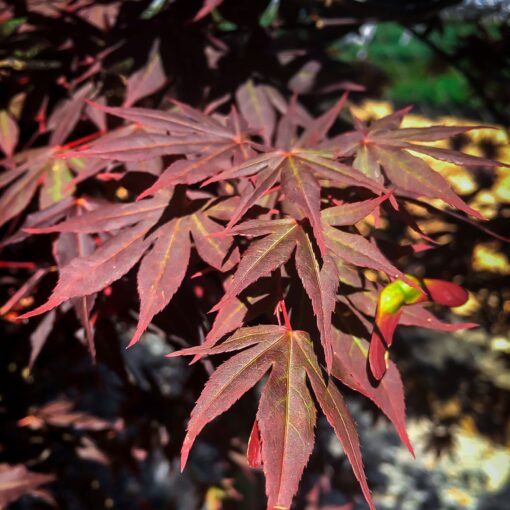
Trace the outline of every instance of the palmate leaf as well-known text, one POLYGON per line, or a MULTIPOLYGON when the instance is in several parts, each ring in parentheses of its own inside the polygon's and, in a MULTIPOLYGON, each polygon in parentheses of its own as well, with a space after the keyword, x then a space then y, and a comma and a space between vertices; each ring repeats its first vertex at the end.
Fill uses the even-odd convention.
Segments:
MULTIPOLYGON (((49 233, 58 232, 78 236, 93 233, 108 232, 112 236, 93 253, 71 256, 74 269, 61 268, 59 282, 48 302, 31 312, 27 316, 35 315, 54 308, 70 297, 75 304, 79 318, 86 328, 89 306, 84 304, 91 299, 88 292, 91 285, 98 291, 121 277, 142 257, 138 273, 138 293, 140 301, 140 312, 138 324, 129 345, 134 345, 146 329, 154 316, 166 307, 183 281, 189 264, 191 246, 190 233, 199 256, 207 263, 219 271, 226 271, 238 262, 239 252, 235 246, 231 248, 232 240, 213 236, 223 227, 210 216, 222 217, 231 211, 235 201, 227 200, 214 204, 206 203, 203 209, 174 219, 158 227, 149 236, 149 231, 156 225, 172 196, 171 192, 164 190, 152 198, 125 204, 103 204, 99 207, 49 227, 26 229, 33 233, 49 233), (108 274, 108 264, 116 265, 115 270, 108 274), (86 286, 81 284, 84 278, 90 279, 86 286), (93 269, 97 272, 91 276, 86 274, 93 269), (100 252, 110 249, 106 257, 100 252)), ((86 199, 81 199, 79 203, 86 203, 86 199)))
POLYGON ((308 218, 314 227, 318 243, 322 244, 324 240, 318 220, 318 211, 320 207, 320 189, 316 178, 323 178, 342 185, 364 187, 376 192, 387 192, 384 187, 369 179, 356 170, 333 159, 333 154, 324 153, 318 154, 310 150, 298 149, 293 152, 274 151, 249 160, 224 172, 205 182, 210 183, 228 179, 247 177, 255 175, 256 181, 252 191, 243 195, 240 203, 229 223, 228 228, 232 227, 260 197, 279 181, 289 200, 297 203, 302 211, 304 216, 308 218))
POLYGON ((101 139, 91 144, 83 146, 75 152, 68 154, 95 158, 113 160, 127 163, 145 160, 165 155, 185 156, 189 159, 175 161, 162 173, 154 184, 143 192, 140 198, 150 195, 164 188, 178 184, 193 184, 204 180, 228 168, 231 158, 243 160, 250 154, 248 148, 251 142, 236 121, 236 114, 233 110, 229 117, 229 123, 225 126, 199 111, 178 103, 176 112, 160 112, 139 108, 113 108, 95 105, 106 112, 136 123, 146 129, 137 129, 127 136, 108 139, 101 139))
POLYGON ((317 360, 313 351, 313 346, 305 334, 301 333, 303 339, 299 344, 302 354, 301 361, 304 365, 315 395, 323 412, 334 430, 346 454, 366 500, 371 510, 375 510, 364 471, 361 454, 360 446, 355 424, 338 389, 331 380, 326 383, 323 379, 317 360))
MULTIPOLYGON (((235 224, 260 198, 265 193, 280 179, 285 200, 291 203, 296 212, 294 217, 298 220, 304 218, 308 219, 312 227, 314 235, 323 256, 326 250, 325 228, 321 218, 320 186, 313 174, 314 170, 320 169, 319 175, 322 171, 322 164, 327 164, 328 172, 336 173, 336 169, 330 169, 338 167, 345 173, 344 167, 332 161, 325 162, 305 153, 299 153, 295 156, 291 155, 284 156, 280 153, 276 153, 274 159, 260 158, 263 171, 258 164, 252 167, 250 171, 259 171, 254 189, 242 197, 227 226, 227 231, 232 229, 235 224), (311 158, 310 162, 300 156, 304 155, 311 158)), ((357 181, 357 177, 344 177, 352 171, 347 170, 345 174, 340 174, 347 184, 364 184, 357 181)), ((357 214, 359 221, 369 213, 364 210, 353 211, 349 214, 357 214)), ((380 202, 368 205, 371 212, 380 202)), ((244 172, 246 167, 242 165, 238 167, 237 172, 244 172)), ((229 173, 228 177, 235 177, 237 173, 229 173)), ((345 224, 349 224, 346 216, 345 224)), ((338 215, 336 211, 332 215, 338 215)))
POLYGON ((75 258, 60 271, 59 280, 52 294, 46 303, 20 317, 27 318, 43 313, 54 308, 69 299, 77 297, 90 295, 103 289, 127 273, 136 263, 149 246, 149 242, 146 238, 146 234, 153 225, 151 220, 126 229, 116 236, 103 243, 95 252, 88 256, 75 258))
MULTIPOLYGON (((293 204, 296 219, 307 218, 312 226, 316 240, 322 253, 326 252, 323 229, 320 219, 320 186, 317 179, 326 179, 332 182, 334 186, 348 186, 365 187, 377 193, 386 193, 387 191, 382 185, 370 179, 355 169, 337 161, 334 151, 319 150, 307 146, 325 138, 344 102, 345 96, 328 112, 314 122, 299 140, 295 140, 295 145, 281 150, 269 150, 264 154, 250 158, 206 180, 204 184, 223 181, 227 179, 239 179, 250 177, 254 184, 250 191, 242 193, 239 205, 227 225, 227 229, 232 228, 242 216, 280 181, 282 194, 286 201, 293 204)), ((289 112, 279 123, 287 123, 289 112)))
MULTIPOLYGON (((335 259, 351 265, 369 268, 384 272, 392 278, 407 278, 404 274, 389 262, 373 243, 369 242, 362 236, 341 231, 323 223, 326 239, 327 250, 321 262, 315 252, 312 239, 303 227, 291 218, 269 221, 253 220, 242 223, 230 230, 230 234, 251 237, 267 236, 260 240, 252 242, 242 257, 235 274, 222 299, 210 311, 218 311, 229 304, 239 294, 257 280, 270 274, 285 264, 296 249, 295 262, 297 271, 306 292, 312 304, 326 360, 327 370, 331 370, 332 360, 331 318, 335 307, 336 293, 340 276, 335 259)), ((342 220, 342 205, 323 211, 324 216, 334 223, 340 224, 360 221, 387 197, 383 197, 354 204, 346 204, 346 217, 342 220)))
MULTIPOLYGON (((289 290, 302 286, 312 308, 321 345, 328 374, 371 399, 390 418, 403 442, 412 450, 405 428, 405 409, 402 384, 396 367, 391 363, 377 386, 367 368, 370 349, 375 352, 379 368, 385 368, 386 345, 357 338, 341 317, 334 317, 335 305, 344 309, 371 334, 379 287, 365 279, 365 267, 404 281, 413 292, 421 292, 419 284, 396 268, 393 261, 403 252, 386 246, 383 254, 370 236, 360 234, 355 225, 369 216, 390 212, 419 231, 394 198, 435 197, 469 214, 475 214, 428 165, 422 155, 458 164, 494 166, 492 161, 421 144, 464 133, 472 127, 399 128, 407 108, 367 125, 355 118, 354 131, 328 138, 348 95, 315 120, 294 98, 289 104, 274 87, 247 82, 234 94, 241 114, 233 107, 228 115, 219 114, 222 97, 210 104, 203 112, 176 101, 168 112, 130 107, 138 99, 159 89, 164 79, 158 56, 127 81, 127 97, 122 108, 106 107, 104 99, 84 106, 82 101, 93 89, 80 89, 52 119, 53 141, 62 143, 68 129, 54 120, 74 120, 95 108, 98 129, 106 129, 106 113, 124 119, 127 124, 73 150, 52 147, 7 158, 0 186, 8 187, 0 201, 0 219, 7 222, 25 209, 41 185, 40 205, 47 206, 48 214, 33 216, 6 243, 19 241, 28 233, 55 233, 59 280, 48 302, 22 317, 49 311, 33 338, 41 346, 57 315, 54 308, 70 299, 88 337, 92 336, 89 317, 95 293, 122 277, 140 261, 137 277, 140 306, 139 319, 130 346, 137 342, 152 320, 175 297, 189 270, 202 280, 194 288, 199 303, 217 302, 215 320, 202 345, 172 355, 193 355, 192 362, 210 354, 240 351, 214 371, 192 414, 182 452, 183 467, 195 439, 207 423, 226 410, 259 381, 265 382, 249 445, 249 464, 262 465, 267 479, 268 509, 289 508, 314 445, 315 398, 342 444, 369 505, 373 508, 363 469, 358 439, 352 419, 334 381, 324 377, 307 332, 291 330, 290 323, 301 311, 293 302, 288 314, 282 302, 289 290), (104 170, 98 180, 118 179, 129 172, 144 171, 156 179, 133 203, 110 203, 86 198, 70 199, 74 186, 104 170), (285 326, 242 327, 255 319, 275 313, 285 326), (84 213, 72 218, 68 212, 79 205, 84 213), (226 289, 221 299, 214 289, 226 289), (59 210, 55 203, 71 203, 59 210), (80 252, 77 245, 84 242, 86 250, 80 252), (198 260, 199 267, 188 268, 198 260)), ((442 323, 418 304, 405 303, 394 322, 450 330, 458 327, 442 323)), ((426 297, 449 304, 457 295, 431 287, 426 297)))
POLYGON ((268 498, 267 509, 288 509, 297 490, 299 481, 313 449, 316 412, 307 384, 309 380, 315 396, 322 410, 331 424, 347 455, 370 508, 374 509, 363 468, 359 443, 354 423, 338 390, 332 381, 325 382, 308 335, 302 331, 293 331, 281 326, 256 326, 249 328, 242 328, 220 345, 210 348, 200 346, 171 353, 169 357, 185 355, 208 355, 245 349, 222 364, 209 379, 192 412, 182 450, 181 465, 183 470, 194 441, 205 425, 228 409, 270 370, 270 374, 263 388, 256 419, 257 428, 260 432, 261 459, 266 479, 266 491, 268 498))
POLYGON ((486 158, 477 157, 445 149, 420 145, 412 142, 427 142, 440 140, 468 132, 482 126, 434 126, 423 128, 400 129, 400 123, 410 108, 406 108, 374 121, 369 127, 356 119, 354 132, 343 134, 322 144, 329 150, 337 149, 337 154, 344 156, 355 156, 354 166, 379 183, 382 178, 379 167, 381 165, 388 179, 402 192, 417 197, 440 198, 446 203, 472 216, 482 218, 480 214, 467 205, 451 188, 448 182, 422 159, 415 156, 410 152, 423 153, 433 158, 453 163, 458 165, 495 167, 501 164, 486 158))
MULTIPOLYGON (((76 160, 67 162, 61 159, 63 152, 61 147, 55 146, 28 150, 16 155, 13 159, 15 166, 3 172, 0 176, 0 187, 8 187, 0 197, 0 226, 22 213, 28 207, 40 187, 39 204, 40 209, 45 209, 63 200, 73 194, 73 175, 76 171, 74 167, 79 162, 83 165, 87 165, 88 161, 76 160)), ((107 163, 100 162, 94 172, 100 171, 107 163)))
POLYGON ((263 389, 257 414, 257 421, 260 431, 262 446, 261 451, 262 463, 266 479, 266 493, 268 497, 268 508, 290 508, 294 494, 297 492, 299 482, 313 449, 316 418, 316 410, 306 383, 306 372, 301 357, 301 350, 298 344, 301 339, 298 332, 288 332, 273 346, 271 354, 274 359, 270 375, 263 389))

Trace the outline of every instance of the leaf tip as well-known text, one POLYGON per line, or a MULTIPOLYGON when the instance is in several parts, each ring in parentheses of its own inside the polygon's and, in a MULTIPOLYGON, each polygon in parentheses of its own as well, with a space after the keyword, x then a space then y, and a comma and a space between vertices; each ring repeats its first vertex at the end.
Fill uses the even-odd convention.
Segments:
POLYGON ((31 311, 25 313, 18 316, 16 320, 25 320, 44 313, 51 310, 60 304, 63 301, 52 301, 50 298, 47 302, 31 311))

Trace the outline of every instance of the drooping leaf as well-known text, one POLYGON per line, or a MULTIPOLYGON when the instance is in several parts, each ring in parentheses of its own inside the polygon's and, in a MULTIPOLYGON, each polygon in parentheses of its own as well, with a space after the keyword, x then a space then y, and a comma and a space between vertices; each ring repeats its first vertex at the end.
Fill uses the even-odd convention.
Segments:
POLYGON ((43 313, 54 308, 63 302, 71 298, 90 295, 101 290, 118 279, 130 270, 148 247, 148 241, 144 238, 154 222, 148 221, 129 228, 104 243, 91 255, 74 259, 60 271, 58 283, 48 301, 42 305, 20 317, 27 318, 43 313))
POLYGON ((313 391, 322 410, 340 442, 350 463, 356 478, 360 485, 364 496, 371 510, 376 510, 372 500, 364 471, 360 446, 355 424, 339 391, 331 380, 326 383, 323 378, 313 350, 313 346, 307 336, 301 332, 297 332, 297 346, 300 352, 298 358, 305 369, 311 384, 313 391))
POLYGON ((403 273, 393 266, 383 255, 374 244, 368 241, 362 236, 341 231, 332 227, 327 227, 325 230, 327 245, 333 255, 339 257, 346 262, 355 266, 371 268, 380 271, 382 271, 395 278, 404 277, 403 273))
POLYGON ((30 344, 31 348, 29 362, 28 366, 31 371, 40 353, 53 329, 56 317, 56 312, 52 310, 42 318, 40 322, 30 336, 30 344))
POLYGON ((248 465, 253 468, 258 468, 262 466, 262 458, 261 445, 260 434, 257 421, 255 418, 254 424, 251 431, 248 443, 247 452, 247 457, 248 465))
POLYGON ((137 327, 129 346, 134 345, 148 326, 153 317, 167 305, 179 287, 185 275, 189 259, 191 246, 189 232, 188 217, 173 219, 157 232, 157 238, 152 248, 142 259, 138 273, 138 292, 140 299, 140 313, 137 327))
MULTIPOLYGON (((54 255, 60 270, 74 259, 89 256, 94 252, 95 246, 94 240, 90 235, 82 233, 71 233, 65 232, 60 234, 55 244, 54 251, 54 255)), ((89 295, 71 298, 75 313, 83 328, 91 356, 94 360, 96 354, 92 328, 90 321, 90 314, 94 305, 96 294, 89 295)), ((77 208, 77 217, 81 214, 80 208, 77 208)))
POLYGON ((333 376, 352 389, 364 395, 375 403, 393 424, 401 440, 414 456, 414 452, 406 429, 405 402, 402 381, 396 365, 390 361, 386 375, 381 381, 379 385, 372 384, 369 375, 367 363, 369 343, 362 339, 351 336, 334 329, 334 359, 332 371, 333 376))
POLYGON ((287 332, 288 338, 273 347, 274 363, 268 380, 263 389, 257 414, 257 420, 261 436, 262 448, 262 463, 266 479, 266 492, 268 499, 268 508, 276 508, 289 509, 296 491, 304 469, 313 450, 316 410, 307 387, 305 367, 300 362, 299 351, 292 336, 296 333, 287 332))
POLYGON ((376 147, 375 153, 390 180, 402 190, 410 193, 414 196, 423 196, 431 198, 441 198, 444 202, 477 218, 483 218, 479 213, 468 206, 451 188, 448 182, 439 174, 431 169, 422 159, 402 151, 397 151, 387 148, 376 147))

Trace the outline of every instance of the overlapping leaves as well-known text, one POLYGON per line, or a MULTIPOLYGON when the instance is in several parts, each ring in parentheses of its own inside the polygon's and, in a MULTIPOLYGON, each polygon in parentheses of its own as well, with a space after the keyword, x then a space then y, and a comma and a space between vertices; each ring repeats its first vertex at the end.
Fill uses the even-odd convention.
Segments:
MULTIPOLYGON (((93 350, 91 316, 96 294, 127 274, 138 262, 137 285, 140 304, 138 323, 130 345, 136 343, 154 318, 175 297, 198 253, 200 274, 215 271, 225 291, 212 310, 218 314, 202 345, 176 353, 194 356, 195 361, 203 356, 241 350, 213 373, 193 411, 183 449, 183 468, 193 442, 203 428, 267 375, 250 444, 252 460, 260 458, 265 472, 269 508, 289 508, 313 446, 316 413, 309 387, 342 444, 368 503, 373 507, 362 466, 359 443, 353 421, 331 376, 374 401, 394 424, 402 441, 413 451, 405 429, 404 393, 398 370, 392 362, 377 386, 367 370, 368 343, 350 328, 356 322, 370 336, 379 287, 366 281, 364 271, 369 268, 384 281, 400 279, 412 288, 417 286, 380 249, 375 235, 361 235, 356 225, 372 215, 377 222, 384 210, 395 210, 409 197, 437 198, 468 214, 477 215, 449 187, 447 183, 413 152, 459 164, 494 166, 494 162, 420 144, 463 133, 472 127, 399 128, 405 110, 366 125, 354 119, 354 131, 332 137, 328 135, 347 99, 346 94, 323 115, 313 120, 295 98, 288 104, 270 88, 248 81, 236 92, 237 105, 227 114, 208 114, 175 101, 166 112, 130 106, 143 94, 155 91, 163 84, 158 56, 153 49, 151 65, 132 77, 124 107, 106 107, 101 100, 87 107, 125 120, 129 124, 70 151, 49 149, 29 162, 16 162, 3 176, 2 184, 17 183, 2 196, 5 222, 19 215, 31 200, 49 162, 67 168, 77 161, 93 162, 72 180, 54 176, 62 193, 42 205, 42 211, 28 216, 20 229, 3 243, 21 242, 28 234, 57 234, 54 251, 59 271, 58 283, 47 302, 21 317, 26 318, 50 311, 70 300, 93 350), (156 177, 134 202, 125 203, 102 202, 87 208, 87 196, 72 200, 73 187, 112 164, 118 165, 116 178, 136 168, 156 177), (314 313, 313 321, 302 321, 297 309, 290 308, 289 315, 310 326, 310 332, 291 330, 286 316, 286 326, 262 325, 244 328, 253 318, 270 315, 288 299, 289 288, 305 294, 314 313), (25 198, 17 206, 13 199, 22 188, 25 198), (324 358, 328 379, 324 375, 319 361, 324 358), (322 348, 315 350, 310 335, 322 348)), ((412 305, 397 316, 404 323, 437 328, 449 328, 420 306, 412 305)), ((2 149, 10 157, 15 144, 4 135, 2 149)), ((396 217, 412 223, 402 210, 396 217)))
POLYGON ((154 228, 170 201, 172 194, 164 191, 152 198, 128 204, 109 204, 45 228, 30 228, 31 233, 50 233, 54 232, 67 233, 82 235, 105 232, 108 236, 94 251, 73 257, 61 270, 58 283, 48 301, 24 316, 29 317, 51 310, 70 298, 74 299, 95 294, 123 276, 141 259, 138 275, 138 290, 140 301, 140 312, 138 325, 131 342, 136 343, 154 316, 167 305, 183 281, 189 262, 191 250, 190 232, 193 237, 196 250, 203 260, 219 271, 226 270, 237 262, 238 253, 236 249, 230 250, 231 241, 224 239, 218 239, 211 236, 222 226, 213 219, 215 214, 221 217, 229 208, 227 203, 216 206, 207 201, 203 208, 162 223, 154 228))

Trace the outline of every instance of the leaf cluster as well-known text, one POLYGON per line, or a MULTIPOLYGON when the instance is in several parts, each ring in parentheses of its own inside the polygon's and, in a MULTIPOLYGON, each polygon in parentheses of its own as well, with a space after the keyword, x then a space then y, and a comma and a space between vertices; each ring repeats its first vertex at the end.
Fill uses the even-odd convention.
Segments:
MULTIPOLYGON (((409 202, 425 199, 481 220, 480 214, 468 206, 422 156, 459 165, 495 167, 495 161, 429 145, 433 142, 466 133, 477 126, 400 128, 407 108, 367 124, 347 113, 352 83, 336 83, 341 96, 317 115, 298 96, 310 86, 300 70, 283 89, 255 77, 242 81, 232 93, 197 107, 168 96, 157 107, 135 106, 156 96, 170 83, 161 58, 164 45, 156 42, 151 48, 146 63, 124 78, 121 101, 112 101, 102 81, 108 73, 104 62, 115 48, 104 49, 85 64, 86 71, 67 86, 67 97, 47 112, 43 101, 36 132, 48 142, 22 148, 16 103, 12 101, 0 114, 0 146, 5 155, 0 182, 0 222, 7 229, 1 245, 5 249, 42 238, 50 241, 54 262, 27 266, 35 272, 2 308, 2 315, 21 320, 45 314, 32 334, 32 366, 56 322, 67 313, 74 313, 91 354, 95 358, 94 328, 98 317, 111 314, 110 301, 126 276, 136 274, 137 323, 128 346, 133 347, 175 301, 204 317, 194 328, 191 340, 199 345, 174 352, 169 356, 192 355, 194 363, 210 355, 239 351, 214 370, 192 412, 182 450, 183 468, 193 443, 205 425, 231 407, 243 395, 262 380, 263 388, 248 448, 248 463, 263 467, 269 509, 289 508, 313 448, 317 403, 339 439, 370 508, 374 508, 364 473, 356 427, 341 394, 342 384, 366 396, 391 420, 404 444, 413 452, 405 427, 404 393, 398 369, 387 357, 396 323, 450 331, 472 324, 444 324, 423 306, 428 301, 454 306, 443 294, 455 291, 443 283, 434 295, 422 281, 405 274, 397 255, 435 247, 424 234, 421 246, 382 243, 378 225, 383 218, 422 232, 408 209, 409 202), (33 293, 39 282, 57 272, 58 280, 45 302, 22 314, 21 299, 33 293), (413 297, 400 302, 397 311, 386 308, 384 288, 396 281, 413 297), (192 306, 185 298, 191 294, 197 298, 192 306), (377 346, 369 365, 369 352, 377 346)), ((119 4, 101 4, 103 20, 117 20, 119 4)), ((194 17, 197 23, 220 3, 206 1, 194 17)), ((93 24, 94 14, 78 8, 72 15, 93 24)))

